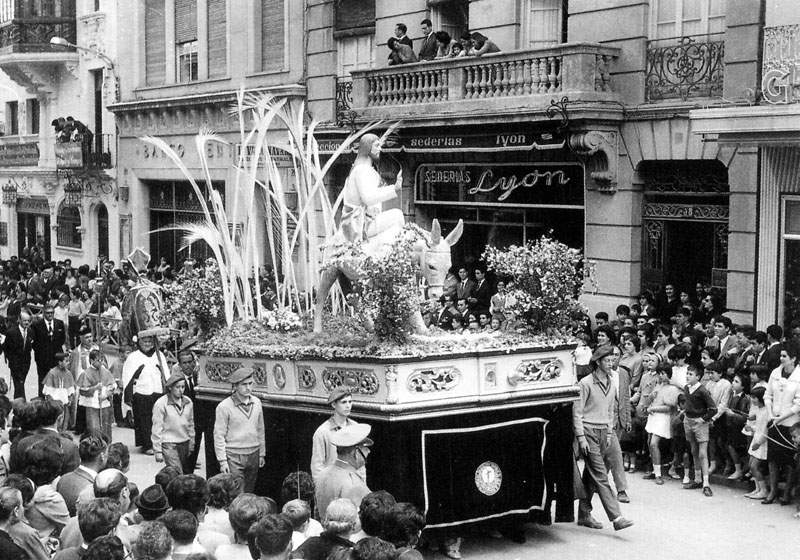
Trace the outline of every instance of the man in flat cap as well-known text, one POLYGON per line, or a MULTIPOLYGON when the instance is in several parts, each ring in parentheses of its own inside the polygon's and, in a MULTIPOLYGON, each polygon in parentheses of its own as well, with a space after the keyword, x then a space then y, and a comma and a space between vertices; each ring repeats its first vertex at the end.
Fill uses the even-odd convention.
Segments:
MULTIPOLYGON (((350 388, 341 386, 333 388, 326 402, 333 410, 333 415, 321 425, 314 433, 312 443, 312 454, 310 466, 311 475, 316 482, 324 468, 334 463, 337 455, 336 448, 330 441, 331 434, 337 432, 343 428, 357 423, 349 418, 353 401, 350 388)), ((366 482, 366 473, 363 466, 358 473, 366 482)))
POLYGON ((152 417, 152 442, 156 462, 165 462, 167 466, 172 466, 181 470, 183 474, 189 474, 194 471, 190 459, 195 443, 195 429, 193 403, 184 393, 186 386, 186 378, 181 371, 172 373, 165 384, 167 393, 159 398, 154 405, 152 417))
POLYGON ((266 451, 264 418, 261 401, 252 395, 254 384, 253 376, 255 371, 250 367, 243 367, 234 371, 228 379, 234 389, 231 395, 219 403, 216 409, 216 416, 213 435, 215 454, 220 466, 220 472, 238 474, 244 479, 244 492, 251 493, 255 490, 258 469, 264 467, 266 451))
POLYGON ((330 441, 336 447, 337 457, 333 463, 323 469, 319 476, 316 486, 316 499, 318 510, 324 512, 332 501, 341 498, 349 499, 359 506, 363 498, 371 492, 364 479, 360 476, 358 471, 364 467, 373 442, 369 437, 371 426, 359 423, 343 427, 337 431, 330 434, 330 441))
POLYGON ((579 500, 578 525, 601 530, 602 524, 593 518, 591 500, 596 491, 599 495, 603 506, 616 531, 632 526, 633 522, 622 517, 618 499, 610 487, 604 456, 612 441, 615 425, 614 408, 617 390, 609 373, 617 362, 611 345, 598 346, 593 355, 591 362, 593 369, 591 374, 584 377, 579 381, 580 396, 573 409, 573 420, 575 435, 585 462, 583 481, 587 496, 579 500))

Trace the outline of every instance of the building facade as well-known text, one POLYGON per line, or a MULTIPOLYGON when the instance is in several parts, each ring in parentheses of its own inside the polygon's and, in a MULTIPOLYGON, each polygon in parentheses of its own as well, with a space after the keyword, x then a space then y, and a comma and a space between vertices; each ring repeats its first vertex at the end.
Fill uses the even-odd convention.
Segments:
POLYGON ((111 108, 116 117, 120 143, 119 181, 131 193, 125 207, 120 230, 122 255, 135 246, 147 247, 156 262, 162 257, 178 267, 184 258, 207 256, 207 248, 200 242, 184 247, 183 232, 168 228, 177 223, 198 221, 202 217, 200 204, 190 180, 203 189, 213 188, 228 200, 236 184, 238 149, 242 142, 239 119, 233 112, 239 91, 270 94, 278 98, 304 99, 304 3, 284 0, 145 0, 119 4, 119 32, 127 38, 120 46, 120 58, 126 61, 126 71, 121 74, 121 100, 111 108), (147 136, 159 137, 177 153, 189 176, 162 152, 141 140, 147 136), (206 145, 201 159, 195 140, 200 131, 213 131, 222 141, 206 145))
POLYGON ((4 258, 25 253, 36 247, 49 259, 95 264, 100 256, 118 258, 119 207, 122 202, 116 179, 116 133, 114 119, 107 107, 118 99, 118 68, 116 64, 116 3, 109 0, 3 0, 0 4, 0 67, 4 78, 0 82, 4 113, 4 130, 0 142, 0 183, 3 195, 0 213, 0 254, 4 258), (59 135, 50 123, 69 117, 86 126, 90 132, 59 135))
POLYGON ((797 178, 800 171, 800 91, 796 85, 798 42, 800 27, 800 8, 794 1, 765 2, 762 26, 763 43, 755 50, 760 56, 759 80, 751 103, 695 110, 691 114, 694 131, 706 141, 731 150, 752 152, 756 155, 758 163, 751 171, 753 184, 758 186, 749 206, 756 233, 755 250, 740 257, 755 264, 757 270, 754 286, 756 325, 762 328, 774 322, 796 330, 800 312, 800 287, 798 281, 800 270, 800 255, 798 249, 800 226, 797 178))
MULTIPOLYGON (((660 293, 666 284, 693 292, 697 284, 715 287, 726 296, 729 313, 737 322, 753 323, 755 309, 757 149, 707 141, 695 132, 690 110, 747 103, 758 87, 761 3, 718 0, 648 0, 602 3, 585 0, 411 0, 401 4, 378 0, 367 2, 309 2, 308 101, 311 114, 345 128, 377 119, 404 123, 384 165, 387 179, 402 166, 407 187, 399 203, 407 216, 424 224, 435 218, 451 226, 460 218, 466 221, 464 241, 453 250, 456 264, 475 264, 485 244, 521 243, 549 233, 583 252, 596 263, 598 290, 585 293, 584 302, 593 311, 613 311, 617 304, 630 302, 644 288, 660 293), (398 23, 404 23, 418 53, 423 41, 421 23, 424 18, 456 38, 464 31, 478 31, 496 43, 501 52, 477 58, 445 59, 388 67, 386 46, 398 23)), ((335 148, 337 134, 332 126, 326 147, 335 148)), ((346 168, 332 177, 332 185, 341 185, 346 168)))

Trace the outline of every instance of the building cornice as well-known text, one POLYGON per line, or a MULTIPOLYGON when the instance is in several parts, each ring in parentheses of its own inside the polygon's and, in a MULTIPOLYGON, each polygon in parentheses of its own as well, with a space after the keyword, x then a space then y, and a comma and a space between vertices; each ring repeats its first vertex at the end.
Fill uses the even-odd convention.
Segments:
MULTIPOLYGON (((115 103, 107 107, 109 111, 116 113, 136 112, 170 108, 178 108, 203 106, 234 102, 238 97, 239 89, 170 97, 158 97, 115 103)), ((297 84, 278 86, 246 90, 246 94, 270 94, 276 97, 306 97, 306 86, 297 84)))

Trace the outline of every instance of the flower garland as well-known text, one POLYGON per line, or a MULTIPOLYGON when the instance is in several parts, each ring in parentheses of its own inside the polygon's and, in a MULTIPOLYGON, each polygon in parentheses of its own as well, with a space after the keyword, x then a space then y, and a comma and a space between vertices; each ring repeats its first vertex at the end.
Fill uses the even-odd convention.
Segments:
POLYGON ((204 332, 213 332, 225 324, 223 293, 220 273, 216 260, 208 257, 203 268, 183 272, 177 276, 174 283, 162 285, 164 304, 161 321, 163 327, 174 327, 181 321, 186 321, 191 325, 195 320, 204 332))

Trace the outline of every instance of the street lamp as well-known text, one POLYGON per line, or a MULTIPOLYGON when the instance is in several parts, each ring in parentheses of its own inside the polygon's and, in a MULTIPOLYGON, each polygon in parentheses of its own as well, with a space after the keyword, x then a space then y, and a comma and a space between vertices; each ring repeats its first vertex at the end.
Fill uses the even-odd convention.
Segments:
POLYGON ((93 48, 79 46, 61 37, 54 36, 49 41, 51 45, 66 48, 73 48, 90 53, 104 61, 114 77, 114 97, 115 101, 119 101, 119 77, 117 74, 115 65, 113 60, 105 54, 97 49, 93 48))

